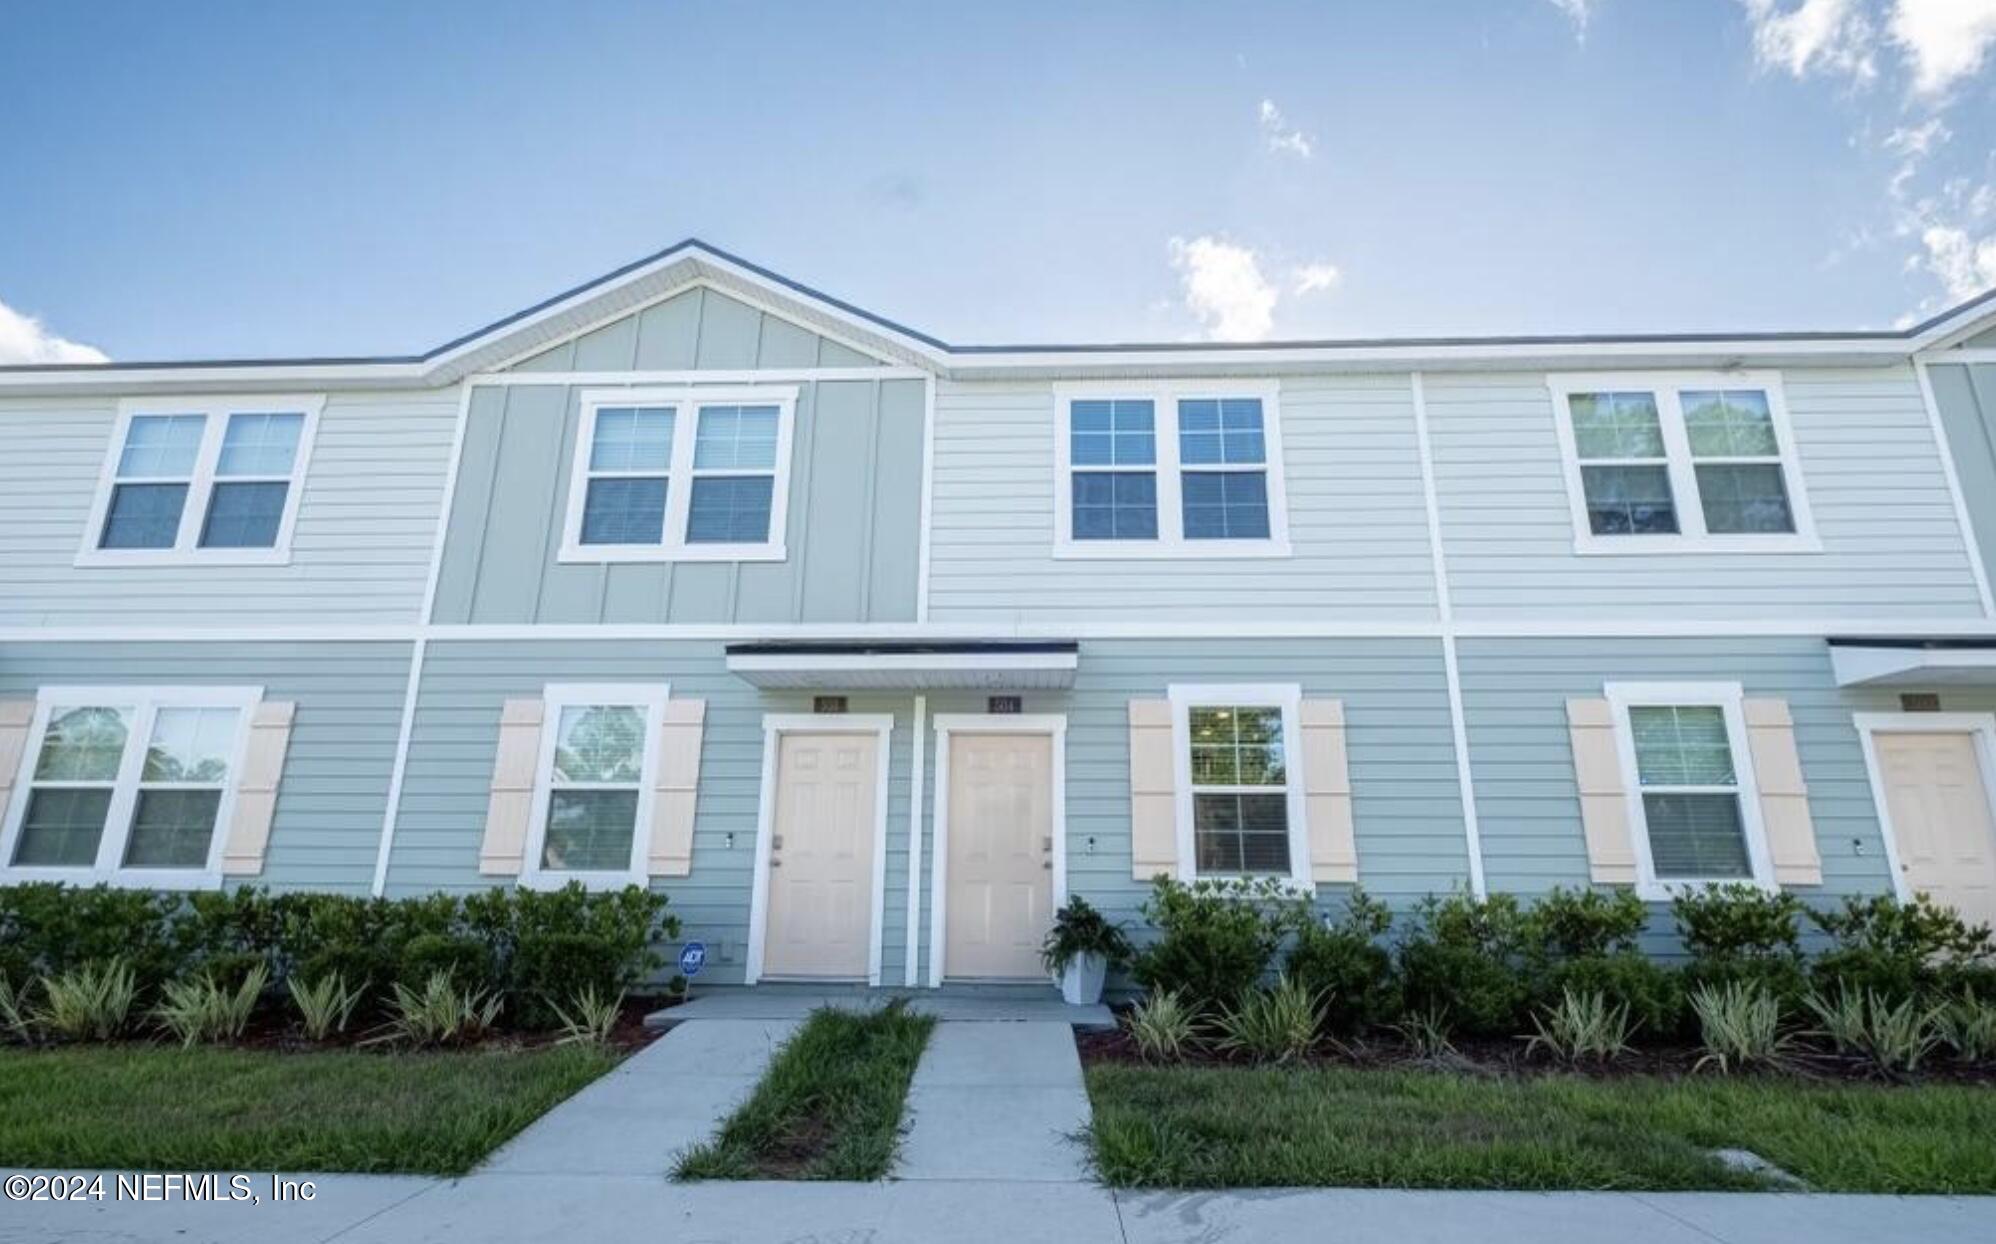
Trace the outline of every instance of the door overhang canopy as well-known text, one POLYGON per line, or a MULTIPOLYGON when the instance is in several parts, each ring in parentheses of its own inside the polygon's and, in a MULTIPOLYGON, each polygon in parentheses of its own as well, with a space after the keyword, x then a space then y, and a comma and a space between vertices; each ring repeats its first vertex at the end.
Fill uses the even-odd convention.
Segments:
POLYGON ((751 684, 762 689, 903 690, 949 689, 1010 690, 1062 689, 1072 686, 1079 659, 1079 644, 1073 641, 991 641, 940 642, 833 641, 759 642, 730 644, 726 650, 727 669, 751 684))
POLYGON ((1996 638, 1846 638, 1832 637, 1828 640, 1836 683, 1839 687, 1996 686, 1996 638))

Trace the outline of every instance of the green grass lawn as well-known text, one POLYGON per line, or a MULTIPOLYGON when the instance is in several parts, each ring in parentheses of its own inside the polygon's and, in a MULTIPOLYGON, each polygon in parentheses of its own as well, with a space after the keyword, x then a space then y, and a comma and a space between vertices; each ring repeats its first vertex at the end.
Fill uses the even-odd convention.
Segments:
POLYGON ((899 1143, 902 1114, 909 1083, 935 1022, 932 1017, 912 1015, 897 1005, 867 1014, 828 1009, 816 1010, 780 1051, 748 1100, 724 1122, 713 1141, 683 1154, 675 1173, 682 1179, 878 1180, 888 1175, 899 1143))
POLYGON ((1728 1171, 1708 1155, 1713 1148, 1748 1148, 1823 1191, 1894 1193, 1996 1193, 1996 1089, 1963 1085, 1884 1086, 1813 1084, 1795 1079, 1491 1078, 1428 1071, 1178 1068, 1096 1065, 1086 1075, 1094 1110, 1089 1139, 1096 1168, 1108 1184, 1129 1187, 1337 1186, 1508 1189, 1740 1189, 1764 1186, 1757 1178, 1728 1171))
POLYGON ((293 1053, 196 1047, 80 1047, 0 1051, 0 1167, 462 1174, 526 1125, 616 1064, 616 1054, 581 1047, 499 1052, 429 1053, 293 1053))

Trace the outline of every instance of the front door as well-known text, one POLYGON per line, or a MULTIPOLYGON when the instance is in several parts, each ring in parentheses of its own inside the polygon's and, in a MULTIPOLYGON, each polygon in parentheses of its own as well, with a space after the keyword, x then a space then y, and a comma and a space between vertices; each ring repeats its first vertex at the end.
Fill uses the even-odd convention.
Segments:
POLYGON ((1996 922, 1996 825, 1992 820, 1974 732, 1879 732, 1874 736, 1899 862, 1909 888, 1955 908, 1969 923, 1996 922))
POLYGON ((1053 737, 1048 734, 963 732, 950 734, 945 973, 951 978, 1012 979, 1044 977, 1038 954, 1051 920, 1053 833, 1053 737))
POLYGON ((767 977, 863 979, 869 975, 879 739, 876 733, 806 733, 779 735, 774 816, 772 820, 762 975, 767 977))

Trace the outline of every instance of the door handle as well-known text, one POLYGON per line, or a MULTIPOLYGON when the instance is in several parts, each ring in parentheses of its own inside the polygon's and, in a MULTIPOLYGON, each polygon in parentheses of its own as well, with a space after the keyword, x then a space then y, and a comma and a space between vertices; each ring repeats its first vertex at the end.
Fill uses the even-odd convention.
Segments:
POLYGON ((783 845, 783 837, 780 835, 773 835, 771 841, 772 850, 780 850, 783 845))
POLYGON ((781 863, 780 859, 772 857, 769 861, 769 867, 773 869, 779 867, 781 863))
POLYGON ((1043 851, 1051 853, 1053 849, 1053 839, 1051 836, 1043 837, 1042 846, 1043 851))

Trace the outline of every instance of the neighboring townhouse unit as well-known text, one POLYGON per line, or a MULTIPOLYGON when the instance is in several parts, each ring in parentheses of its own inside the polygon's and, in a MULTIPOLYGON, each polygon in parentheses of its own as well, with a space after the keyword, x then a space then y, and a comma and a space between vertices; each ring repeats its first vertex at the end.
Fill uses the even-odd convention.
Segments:
POLYGON ((1982 549, 1996 547, 1996 301, 1984 298, 1906 332, 1102 346, 953 347, 689 241, 417 357, 0 368, 0 877, 182 889, 244 884, 398 894, 504 885, 647 884, 666 892, 721 982, 814 978, 896 985, 1032 978, 1050 910, 1072 892, 1129 921, 1153 876, 1276 876, 1335 907, 1355 883, 1403 908, 1429 893, 1617 884, 1661 903, 1683 885, 1739 879, 1810 898, 1923 890, 1981 920, 1996 917, 1996 621, 1982 549))

